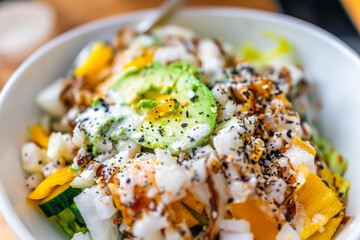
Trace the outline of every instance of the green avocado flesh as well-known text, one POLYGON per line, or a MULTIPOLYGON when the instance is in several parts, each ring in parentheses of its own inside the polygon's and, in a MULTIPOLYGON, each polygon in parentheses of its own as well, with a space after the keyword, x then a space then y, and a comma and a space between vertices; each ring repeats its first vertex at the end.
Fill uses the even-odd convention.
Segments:
POLYGON ((113 88, 119 92, 123 97, 125 102, 138 111, 144 111, 144 119, 140 125, 136 128, 130 138, 147 148, 167 148, 173 153, 189 149, 197 146, 203 142, 211 134, 215 127, 217 115, 216 104, 209 89, 194 75, 194 68, 187 65, 178 63, 174 65, 167 66, 155 63, 150 66, 134 71, 130 72, 122 77, 114 84, 113 88), (170 105, 172 109, 156 117, 151 117, 145 113, 168 101, 172 101, 170 105), (163 99, 159 102, 159 96, 163 99))

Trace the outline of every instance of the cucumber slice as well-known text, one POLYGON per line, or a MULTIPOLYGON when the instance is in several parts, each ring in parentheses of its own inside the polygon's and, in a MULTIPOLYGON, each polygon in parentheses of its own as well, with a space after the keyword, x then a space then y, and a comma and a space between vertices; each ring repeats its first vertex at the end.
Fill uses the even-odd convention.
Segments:
POLYGON ((69 208, 70 208, 71 212, 72 211, 76 218, 76 222, 78 222, 80 226, 86 226, 84 220, 81 215, 79 210, 75 203, 72 203, 69 208))
POLYGON ((75 234, 79 232, 85 233, 88 231, 86 227, 84 226, 79 225, 77 221, 76 222, 76 217, 72 211, 68 208, 65 209, 65 210, 60 213, 56 216, 56 221, 68 236, 73 237, 74 235, 75 234))
POLYGON ((66 184, 61 186, 56 187, 56 189, 46 198, 39 204, 40 209, 41 209, 46 216, 46 217, 50 217, 56 215, 60 213, 70 206, 73 202, 73 198, 79 194, 81 193, 81 189, 73 188, 69 186, 69 183, 66 184))

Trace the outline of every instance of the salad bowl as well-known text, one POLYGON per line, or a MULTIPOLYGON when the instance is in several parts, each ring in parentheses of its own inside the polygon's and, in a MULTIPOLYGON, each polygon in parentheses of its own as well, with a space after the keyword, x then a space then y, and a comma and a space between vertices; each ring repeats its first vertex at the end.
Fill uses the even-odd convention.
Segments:
MULTIPOLYGON (((304 70, 305 76, 312 86, 311 97, 312 106, 322 106, 313 110, 311 114, 321 134, 329 138, 335 147, 349 159, 349 165, 345 177, 351 182, 352 186, 349 191, 347 213, 350 218, 346 225, 343 225, 337 234, 337 239, 360 239, 360 209, 356 206, 360 199, 360 191, 356 184, 360 182, 360 175, 356 172, 360 167, 358 156, 360 127, 356 120, 360 117, 360 96, 357 92, 360 88, 360 59, 357 53, 340 40, 323 30, 306 22, 284 15, 244 9, 216 8, 195 8, 182 11, 172 22, 192 29, 202 36, 221 38, 237 47, 242 43, 250 42, 259 49, 264 51, 272 46, 272 42, 261 37, 264 32, 269 32, 283 37, 294 46, 299 64, 304 70)), ((38 119, 41 112, 34 99, 43 88, 60 77, 71 68, 73 60, 84 45, 90 41, 99 39, 110 40, 122 26, 133 26, 151 11, 143 11, 113 17, 91 23, 72 30, 56 38, 38 50, 19 67, 10 79, 2 91, 0 97, 0 149, 2 153, 0 159, 2 166, 0 170, 0 209, 14 231, 20 239, 67 239, 66 235, 55 225, 45 219, 25 200, 28 193, 23 183, 26 175, 22 172, 19 149, 26 139, 26 133, 25 129, 38 119)))

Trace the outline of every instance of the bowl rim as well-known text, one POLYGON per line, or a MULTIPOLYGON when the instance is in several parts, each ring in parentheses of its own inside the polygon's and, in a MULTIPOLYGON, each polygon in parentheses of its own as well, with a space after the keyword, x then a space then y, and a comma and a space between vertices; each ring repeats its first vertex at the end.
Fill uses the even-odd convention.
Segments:
MULTIPOLYGON (((312 35, 330 43, 334 47, 340 50, 355 63, 360 66, 360 55, 343 41, 334 35, 319 27, 305 21, 285 14, 245 8, 233 7, 224 7, 210 6, 208 7, 190 7, 181 12, 181 15, 201 15, 222 16, 225 14, 241 15, 245 18, 252 19, 262 19, 283 25, 287 25, 309 33, 312 35)), ((25 70, 31 66, 33 62, 40 58, 51 49, 52 49, 74 37, 111 25, 115 22, 121 23, 122 19, 133 20, 142 19, 144 15, 153 13, 157 9, 148 9, 144 10, 130 12, 108 17, 87 23, 72 29, 56 37, 38 49, 19 66, 6 83, 0 93, 0 112, 3 111, 5 99, 7 98, 8 94, 14 86, 25 70)), ((4 189, 3 184, 0 179, 0 210, 7 222, 19 239, 35 239, 33 235, 15 212, 13 207, 4 189)))

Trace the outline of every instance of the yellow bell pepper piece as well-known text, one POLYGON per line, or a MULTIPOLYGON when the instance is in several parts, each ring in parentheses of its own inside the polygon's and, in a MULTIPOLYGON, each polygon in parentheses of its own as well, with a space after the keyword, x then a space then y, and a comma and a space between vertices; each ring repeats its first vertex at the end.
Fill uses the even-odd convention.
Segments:
POLYGON ((75 178, 75 176, 73 172, 69 170, 69 166, 60 169, 51 175, 46 178, 46 179, 42 181, 32 193, 28 195, 28 198, 34 200, 38 200, 43 199, 47 197, 55 190, 56 186, 60 186, 70 182, 71 181, 75 178))
POLYGON ((186 208, 181 202, 177 201, 171 203, 171 207, 174 213, 173 218, 176 224, 178 224, 184 222, 185 222, 188 227, 190 228, 198 224, 199 223, 196 219, 186 208))
POLYGON ((304 165, 300 165, 296 170, 295 177, 299 184, 296 188, 291 198, 296 207, 296 213, 293 220, 290 223, 295 227, 299 235, 302 239, 306 239, 310 236, 317 232, 320 228, 324 227, 327 222, 337 214, 344 209, 344 205, 340 198, 329 188, 325 184, 318 176, 313 173, 304 165))
POLYGON ((136 67, 134 68, 139 69, 143 67, 147 66, 153 62, 153 54, 152 54, 147 53, 142 56, 134 59, 123 67, 123 70, 127 69, 131 67, 136 67))
POLYGON ((308 240, 330 240, 340 224, 343 219, 345 215, 344 212, 339 212, 341 213, 337 216, 329 220, 325 226, 321 230, 321 232, 319 231, 314 234, 307 239, 308 240))
POLYGON ((49 139, 49 135, 47 131, 41 126, 37 124, 34 124, 31 129, 31 135, 35 143, 44 148, 47 148, 48 146, 49 139))
POLYGON ((254 239, 258 240, 262 240, 275 239, 279 231, 278 226, 279 223, 276 220, 276 213, 271 210, 277 208, 275 205, 271 206, 268 202, 264 201, 260 198, 255 199, 250 199, 243 203, 230 203, 230 211, 233 217, 237 219, 244 219, 250 223, 250 230, 254 235, 254 239))
POLYGON ((295 145, 305 150, 314 156, 315 156, 316 152, 316 150, 311 145, 309 142, 304 142, 300 139, 298 137, 294 137, 291 142, 291 145, 295 145))
POLYGON ((80 64, 78 65, 74 71, 74 76, 77 78, 87 77, 92 78, 96 77, 99 72, 106 66, 109 64, 113 57, 113 50, 102 42, 98 41, 94 45, 91 50, 89 56, 80 64))
POLYGON ((187 195, 183 198, 181 200, 182 204, 183 203, 190 208, 196 212, 200 214, 202 214, 204 209, 204 205, 193 196, 193 194, 188 191, 187 190, 187 195))
POLYGON ((170 96, 164 95, 157 98, 156 99, 157 102, 160 102, 160 105, 156 106, 155 108, 151 109, 147 112, 147 115, 152 119, 156 119, 167 116, 170 114, 173 114, 173 112, 175 109, 175 101, 170 96))
POLYGON ((59 195, 63 192, 70 187, 70 182, 66 183, 66 184, 54 187, 54 189, 49 196, 48 196, 42 200, 41 201, 39 205, 40 205, 49 201, 59 195))

